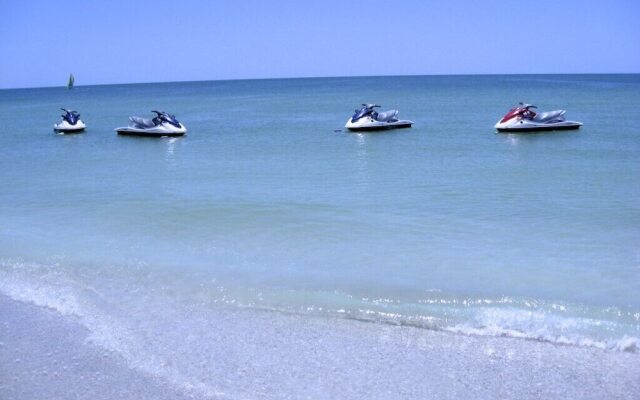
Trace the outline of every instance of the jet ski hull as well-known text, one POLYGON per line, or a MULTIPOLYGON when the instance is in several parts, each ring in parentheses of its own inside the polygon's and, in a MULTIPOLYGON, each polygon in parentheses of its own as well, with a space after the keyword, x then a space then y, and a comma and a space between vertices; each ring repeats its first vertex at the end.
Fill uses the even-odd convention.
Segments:
POLYGON ((554 124, 513 124, 509 126, 505 126, 501 127, 496 126, 497 132, 541 132, 548 131, 571 130, 575 130, 579 129, 582 125, 582 123, 576 122, 571 122, 567 121, 562 123, 554 124))
POLYGON ((117 135, 130 136, 153 137, 177 137, 182 136, 187 132, 183 131, 175 131, 171 132, 167 131, 142 130, 126 128, 121 129, 116 129, 117 135))
POLYGON ((162 123, 154 126, 146 127, 138 126, 134 123, 126 127, 120 127, 115 129, 118 135, 130 136, 153 137, 177 137, 182 136, 188 131, 180 122, 178 127, 168 123, 162 123))
POLYGON ((345 126, 348 130, 355 132, 372 131, 379 131, 395 129, 411 128, 414 122, 407 120, 402 120, 394 122, 378 122, 380 121, 357 123, 361 121, 354 123, 352 123, 350 119, 345 126))
POLYGON ((85 131, 86 125, 82 121, 78 121, 75 125, 70 125, 65 121, 58 124, 54 124, 54 132, 61 134, 68 134, 81 133, 85 131))
POLYGON ((72 134, 83 133, 85 129, 84 126, 83 128, 69 129, 62 129, 54 128, 54 130, 56 133, 63 134, 72 134))

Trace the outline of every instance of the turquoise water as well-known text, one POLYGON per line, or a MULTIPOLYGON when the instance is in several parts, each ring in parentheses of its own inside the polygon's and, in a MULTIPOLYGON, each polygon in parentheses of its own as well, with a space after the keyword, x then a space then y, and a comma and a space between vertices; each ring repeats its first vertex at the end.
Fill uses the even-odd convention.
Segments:
POLYGON ((198 324, 177 310, 197 304, 206 308, 278 310, 296 314, 379 321, 471 335, 510 336, 574 345, 636 352, 640 328, 640 75, 534 75, 530 76, 443 76, 227 81, 78 87, 71 91, 55 88, 0 91, 0 119, 4 122, 0 164, 0 292, 15 298, 49 306, 67 314, 90 315, 93 326, 140 321, 141 332, 131 327, 127 335, 160 336, 166 327, 152 325, 158 315, 173 315, 164 325, 198 324), (568 118, 585 123, 579 131, 518 135, 497 134, 492 126, 518 100, 536 104, 543 110, 566 108, 568 118), (416 122, 412 129, 370 134, 352 134, 341 129, 355 107, 364 102, 377 102, 416 122), (128 115, 146 116, 151 109, 166 109, 188 127, 187 137, 171 139, 117 137, 113 128, 126 125, 128 115), (84 135, 54 135, 51 125, 59 119, 59 107, 78 109, 88 127, 84 135))

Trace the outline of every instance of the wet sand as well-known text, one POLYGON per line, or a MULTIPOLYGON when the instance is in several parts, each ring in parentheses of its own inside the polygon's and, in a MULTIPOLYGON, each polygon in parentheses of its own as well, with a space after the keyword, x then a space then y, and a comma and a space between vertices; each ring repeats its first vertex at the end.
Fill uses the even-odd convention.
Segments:
POLYGON ((408 327, 310 317, 251 310, 224 311, 212 312, 215 339, 208 344, 201 357, 210 357, 217 362, 187 365, 183 354, 176 353, 173 360, 158 360, 158 370, 142 371, 132 360, 145 355, 107 350, 89 341, 90 331, 74 316, 62 315, 51 309, 15 301, 0 295, 0 399, 128 399, 275 398, 484 399, 494 398, 515 399, 638 399, 640 395, 640 354, 618 352, 507 338, 471 337, 408 327))

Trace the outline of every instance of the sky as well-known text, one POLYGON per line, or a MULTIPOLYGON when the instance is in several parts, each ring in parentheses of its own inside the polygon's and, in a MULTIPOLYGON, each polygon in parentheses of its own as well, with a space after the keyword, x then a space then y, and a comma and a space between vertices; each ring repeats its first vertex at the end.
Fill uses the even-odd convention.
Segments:
POLYGON ((207 1, 203 0, 105 1, 0 0, 0 88, 63 86, 72 71, 78 85, 150 82, 295 77, 394 75, 568 73, 640 73, 640 0, 560 1, 471 0, 439 1, 264 0, 207 1))

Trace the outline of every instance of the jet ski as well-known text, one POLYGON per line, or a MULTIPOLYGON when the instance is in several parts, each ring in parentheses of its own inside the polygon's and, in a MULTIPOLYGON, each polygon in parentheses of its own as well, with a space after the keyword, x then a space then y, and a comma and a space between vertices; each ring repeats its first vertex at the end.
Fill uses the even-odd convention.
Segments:
POLYGON ((406 120, 400 120, 397 118, 398 110, 391 110, 383 112, 379 112, 374 109, 379 107, 379 105, 371 104, 362 104, 362 108, 355 110, 355 114, 347 121, 345 127, 351 131, 371 131, 391 129, 402 128, 410 128, 414 121, 406 120))
POLYGON ((571 121, 566 121, 564 115, 566 110, 559 110, 544 112, 536 112, 532 110, 538 107, 529 104, 519 103, 519 106, 511 109, 494 127, 500 132, 525 132, 540 131, 567 130, 578 129, 582 124, 581 122, 571 121))
POLYGON ((65 114, 61 115, 62 121, 57 124, 54 124, 54 131, 61 134, 68 133, 79 133, 83 131, 86 127, 85 123, 80 119, 80 114, 76 111, 61 108, 61 110, 65 112, 65 114))
POLYGON ((183 136, 188 130, 178 121, 175 116, 162 111, 153 110, 152 112, 156 114, 155 118, 149 119, 135 116, 129 117, 130 123, 128 127, 119 127, 114 130, 120 135, 159 137, 170 137, 183 136))

